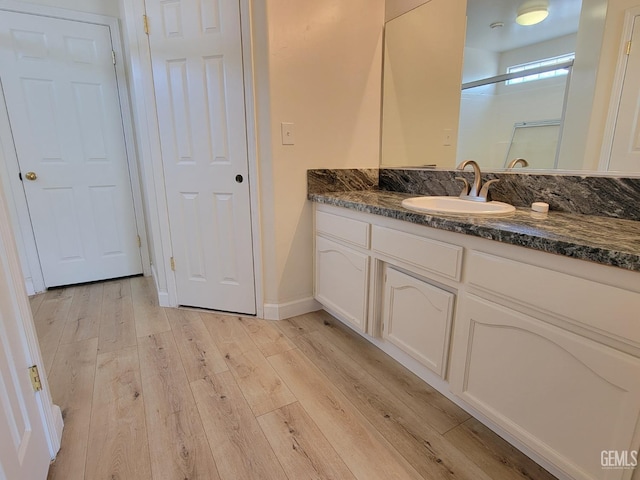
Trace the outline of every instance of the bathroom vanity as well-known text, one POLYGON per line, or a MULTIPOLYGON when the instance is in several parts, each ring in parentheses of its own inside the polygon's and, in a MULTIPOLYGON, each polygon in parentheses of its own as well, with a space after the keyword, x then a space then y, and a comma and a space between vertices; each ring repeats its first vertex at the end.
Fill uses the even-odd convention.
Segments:
POLYGON ((638 451, 640 444, 640 225, 639 221, 552 212, 542 217, 522 207, 509 216, 490 218, 417 214, 400 207, 409 194, 375 190, 313 193, 315 224, 315 298, 333 315, 368 339, 562 479, 640 479, 633 469, 604 469, 601 463, 602 451, 638 451))

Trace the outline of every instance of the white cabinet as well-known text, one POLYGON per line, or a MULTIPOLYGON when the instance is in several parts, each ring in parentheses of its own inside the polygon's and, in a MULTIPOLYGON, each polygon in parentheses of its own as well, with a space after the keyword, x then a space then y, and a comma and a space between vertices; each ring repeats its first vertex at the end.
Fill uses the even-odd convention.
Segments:
POLYGON ((323 205, 316 207, 316 298, 329 310, 440 391, 478 417, 558 477, 575 480, 640 480, 640 471, 601 467, 602 451, 627 456, 640 448, 640 289, 640 274, 465 235, 428 228, 397 220, 323 205))
POLYGON ((630 479, 632 470, 605 470, 601 464, 601 451, 636 451, 640 443, 640 359, 492 302, 468 294, 461 301, 457 318, 450 372, 451 389, 459 397, 575 479, 630 479))
POLYGON ((382 320, 382 334, 384 339, 392 343, 440 376, 444 376, 445 371, 454 299, 454 294, 387 266, 384 274, 382 320))
POLYGON ((360 331, 365 331, 366 327, 369 278, 369 256, 321 236, 316 236, 315 287, 315 295, 316 299, 360 331))

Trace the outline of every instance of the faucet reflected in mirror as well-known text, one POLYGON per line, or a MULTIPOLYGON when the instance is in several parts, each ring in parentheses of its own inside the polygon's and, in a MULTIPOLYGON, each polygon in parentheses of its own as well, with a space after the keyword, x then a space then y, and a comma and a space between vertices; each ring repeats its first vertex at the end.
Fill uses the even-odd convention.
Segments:
POLYGON ((516 158, 512 160, 511 160, 507 166, 507 170, 513 169, 514 168, 518 165, 520 165, 524 168, 529 166, 529 164, 526 159, 522 158, 516 158))
POLYGON ((433 162, 440 168, 452 168, 466 158, 474 158, 484 169, 503 170, 508 167, 509 159, 527 157, 530 169, 592 170, 640 173, 640 162, 610 163, 614 143, 611 125, 617 125, 616 110, 622 92, 612 93, 618 59, 622 57, 623 24, 627 22, 629 2, 621 0, 562 0, 543 22, 533 26, 520 26, 515 23, 515 12, 519 3, 508 0, 471 0, 456 2, 448 0, 430 0, 402 15, 388 20, 385 32, 385 47, 381 167, 416 166, 433 162), (530 68, 529 73, 506 84, 483 85, 461 92, 460 85, 508 73, 509 69, 530 68), (438 32, 441 37, 433 49, 433 40, 416 31, 420 29, 438 32), (466 4, 465 12, 454 11, 446 4, 466 4), (422 22, 437 18, 440 25, 427 29, 422 22), (552 68, 540 62, 557 62, 558 68, 552 68), (450 86, 457 86, 457 99, 451 94, 450 86), (535 154, 528 155, 526 145, 534 147, 535 154), (520 113, 516 113, 514 104, 520 104, 520 113), (466 37, 467 43, 458 43, 466 37))

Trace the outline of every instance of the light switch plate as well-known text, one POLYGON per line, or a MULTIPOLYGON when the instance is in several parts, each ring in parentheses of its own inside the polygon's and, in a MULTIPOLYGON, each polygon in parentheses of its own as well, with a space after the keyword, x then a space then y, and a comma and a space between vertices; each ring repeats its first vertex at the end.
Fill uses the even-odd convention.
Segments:
POLYGON ((282 145, 295 145, 295 135, 294 124, 290 123, 282 122, 281 125, 281 133, 282 145))
POLYGON ((446 129, 443 129, 443 136, 442 134, 443 142, 443 146, 452 146, 453 142, 453 130, 448 128, 444 128, 446 129))

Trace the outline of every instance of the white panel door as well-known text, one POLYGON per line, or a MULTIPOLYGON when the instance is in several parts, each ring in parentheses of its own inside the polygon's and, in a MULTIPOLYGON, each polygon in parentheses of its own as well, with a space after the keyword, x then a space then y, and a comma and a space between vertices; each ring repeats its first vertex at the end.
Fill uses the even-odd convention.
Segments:
POLYGON ((635 172, 640 171, 640 87, 640 44, 640 16, 635 16, 633 24, 632 47, 627 59, 627 63, 620 100, 619 108, 615 124, 615 130, 608 170, 613 171, 635 172))
POLYGON ((232 0, 147 0, 146 5, 150 31, 150 42, 165 179, 178 299, 178 304, 249 314, 256 313, 248 172, 239 2, 232 0))
POLYGON ((42 269, 47 287, 139 274, 142 270, 116 79, 112 56, 110 27, 35 15, 0 11, 0 75, 42 269), (25 175, 32 171, 38 177, 31 181, 25 175))
MULTIPOLYGON (((11 256, 18 257, 9 235, 8 220, 2 195, 0 190, 0 222, 5 222, 0 227, 0 480, 26 479, 33 480, 46 479, 50 458, 43 423, 29 378, 28 371, 30 357, 22 323, 33 320, 21 318, 17 295, 25 295, 24 291, 16 293, 14 285, 22 285, 23 280, 12 282, 12 275, 18 274, 10 268, 9 260, 11 256)), ((16 260, 13 265, 18 265, 16 260)))

